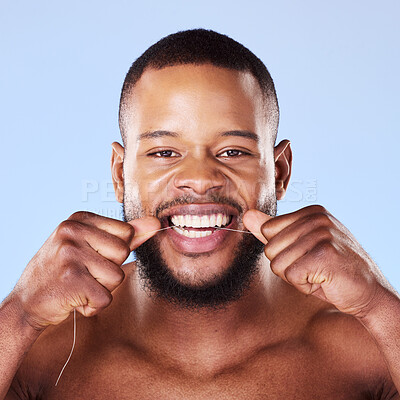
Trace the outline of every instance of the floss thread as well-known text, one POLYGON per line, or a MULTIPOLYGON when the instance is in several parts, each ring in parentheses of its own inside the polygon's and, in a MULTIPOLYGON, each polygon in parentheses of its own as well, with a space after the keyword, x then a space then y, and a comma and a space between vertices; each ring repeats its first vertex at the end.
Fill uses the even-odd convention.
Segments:
MULTIPOLYGON (((239 230, 233 229, 220 227, 216 227, 215 230, 225 230, 229 231, 245 233, 250 234, 252 234, 253 233, 249 231, 239 230)), ((146 232, 136 236, 137 237, 144 236, 150 233, 158 232, 164 230, 173 228, 171 227, 173 226, 169 226, 160 229, 146 232)))
POLYGON ((76 310, 74 307, 73 322, 73 342, 71 350, 69 356, 62 369, 55 384, 56 387, 66 367, 69 362, 75 347, 76 339, 76 310))
MULTIPOLYGON (((74 309, 73 314, 74 312, 73 319, 73 342, 71 350, 67 360, 62 368, 55 384, 56 387, 66 367, 70 360, 74 350, 76 342, 76 309, 74 309)), ((236 232, 246 233, 251 234, 251 232, 247 231, 233 229, 227 228, 217 227, 216 230, 224 230, 236 232)), ((172 228, 173 227, 170 226, 156 230, 147 232, 136 236, 143 236, 149 234, 147 233, 152 233, 172 228)))

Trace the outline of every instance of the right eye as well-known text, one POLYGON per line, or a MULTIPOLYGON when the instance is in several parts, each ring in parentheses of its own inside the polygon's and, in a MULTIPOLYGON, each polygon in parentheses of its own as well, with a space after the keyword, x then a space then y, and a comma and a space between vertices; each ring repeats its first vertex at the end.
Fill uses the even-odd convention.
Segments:
POLYGON ((162 150, 148 154, 148 156, 151 156, 159 158, 168 158, 179 157, 179 154, 174 151, 170 150, 162 150))

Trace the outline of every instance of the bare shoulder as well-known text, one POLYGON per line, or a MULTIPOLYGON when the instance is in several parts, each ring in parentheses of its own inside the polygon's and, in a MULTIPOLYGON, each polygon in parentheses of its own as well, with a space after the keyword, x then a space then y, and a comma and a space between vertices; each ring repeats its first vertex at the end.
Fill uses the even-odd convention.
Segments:
POLYGON ((395 399, 399 398, 383 357, 373 338, 363 325, 355 318, 333 309, 325 309, 315 315, 309 324, 307 336, 324 359, 329 360, 331 364, 338 367, 348 376, 353 380, 363 382, 367 386, 374 399, 395 399))

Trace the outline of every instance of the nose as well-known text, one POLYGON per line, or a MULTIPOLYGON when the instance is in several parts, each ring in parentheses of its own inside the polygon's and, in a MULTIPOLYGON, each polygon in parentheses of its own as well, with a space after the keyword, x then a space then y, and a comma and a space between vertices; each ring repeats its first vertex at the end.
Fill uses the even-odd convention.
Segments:
POLYGON ((215 160, 211 160, 206 157, 196 158, 192 157, 184 161, 179 171, 174 178, 174 185, 176 189, 187 194, 192 194, 203 195, 208 194, 211 192, 216 192, 222 189, 226 182, 225 176, 218 168, 215 164, 215 160))

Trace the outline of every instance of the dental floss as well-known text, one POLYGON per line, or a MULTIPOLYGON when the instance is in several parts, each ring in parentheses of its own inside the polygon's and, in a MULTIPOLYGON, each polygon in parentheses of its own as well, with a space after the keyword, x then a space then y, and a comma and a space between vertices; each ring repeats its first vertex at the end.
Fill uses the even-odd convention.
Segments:
POLYGON ((227 228, 221 228, 223 227, 219 228, 218 227, 214 229, 219 230, 226 230, 236 232, 238 232, 252 234, 252 232, 248 231, 239 230, 227 228))
POLYGON ((76 341, 76 311, 74 307, 73 324, 73 342, 71 350, 69 356, 62 369, 55 384, 55 386, 57 386, 60 379, 63 373, 63 372, 67 365, 70 360, 71 357, 74 350, 75 345, 76 341))
POLYGON ((148 235, 147 234, 156 232, 172 228, 173 227, 169 226, 167 227, 166 227, 156 230, 146 232, 139 235, 134 236, 137 237, 148 235))
MULTIPOLYGON (((225 230, 229 231, 245 233, 252 234, 252 232, 240 230, 233 229, 220 227, 216 227, 215 230, 225 230)), ((138 237, 146 235, 150 233, 152 233, 168 229, 172 228, 172 226, 168 226, 157 230, 149 231, 139 235, 136 235, 136 237, 138 237)))
MULTIPOLYGON (((74 308, 74 313, 73 317, 74 321, 73 328, 73 342, 71 350, 69 356, 62 369, 55 384, 55 386, 57 386, 60 379, 64 371, 64 370, 69 362, 75 347, 76 339, 76 311, 74 308)), ((251 232, 247 231, 233 229, 227 228, 218 227, 214 229, 217 230, 226 230, 236 232, 247 233, 251 234, 251 232)), ((138 235, 135 237, 142 236, 147 235, 147 234, 164 230, 172 228, 172 226, 168 226, 157 230, 146 232, 140 235, 138 235)))

